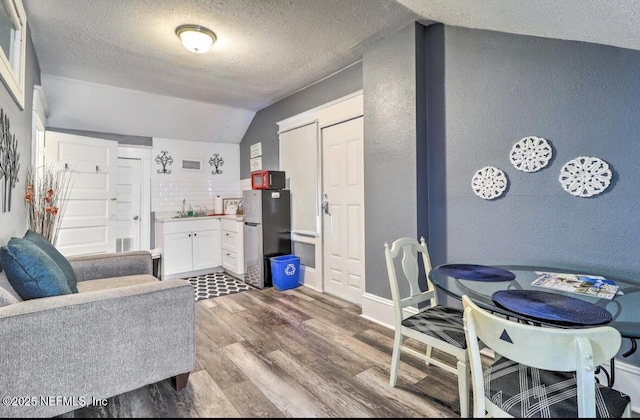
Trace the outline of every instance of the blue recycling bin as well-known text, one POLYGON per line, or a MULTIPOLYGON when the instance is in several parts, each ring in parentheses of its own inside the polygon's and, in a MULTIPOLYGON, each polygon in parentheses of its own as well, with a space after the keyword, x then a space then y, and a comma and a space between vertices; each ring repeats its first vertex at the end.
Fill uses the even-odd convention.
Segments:
POLYGON ((300 258, 294 255, 281 255, 283 256, 271 257, 270 259, 271 263, 272 279, 273 287, 277 290, 285 290, 294 288, 298 286, 300 266, 300 258))

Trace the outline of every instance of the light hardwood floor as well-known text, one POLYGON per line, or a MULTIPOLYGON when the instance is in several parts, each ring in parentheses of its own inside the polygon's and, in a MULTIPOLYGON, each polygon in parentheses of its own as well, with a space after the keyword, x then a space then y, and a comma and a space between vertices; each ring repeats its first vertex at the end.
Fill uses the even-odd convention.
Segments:
MULTIPOLYGON (((459 417, 456 377, 403 353, 396 387, 389 386, 389 373, 393 336, 391 330, 362 318, 360 307, 302 286, 286 291, 278 291, 272 288, 248 291, 196 302, 196 365, 186 388, 176 392, 168 379, 109 399, 107 407, 86 407, 64 416, 69 417, 373 417, 407 418, 412 417, 459 417)), ((406 340, 405 344, 424 351, 420 344, 406 340)))

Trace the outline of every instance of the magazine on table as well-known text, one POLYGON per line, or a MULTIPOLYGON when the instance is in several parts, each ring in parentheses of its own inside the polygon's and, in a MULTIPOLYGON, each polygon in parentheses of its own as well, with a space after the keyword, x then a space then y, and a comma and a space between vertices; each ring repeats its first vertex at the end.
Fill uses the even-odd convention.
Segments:
POLYGON ((550 272, 540 272, 536 271, 537 278, 532 283, 533 286, 541 287, 559 290, 611 300, 617 294, 622 294, 614 281, 606 279, 600 276, 581 274, 556 273, 550 272))

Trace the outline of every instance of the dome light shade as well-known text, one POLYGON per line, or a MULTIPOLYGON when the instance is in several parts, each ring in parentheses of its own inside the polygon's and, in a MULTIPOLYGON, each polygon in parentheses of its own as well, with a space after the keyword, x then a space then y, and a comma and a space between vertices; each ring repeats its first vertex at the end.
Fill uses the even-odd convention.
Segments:
POLYGON ((217 37, 214 32, 204 27, 197 25, 180 25, 176 30, 176 34, 181 40, 185 48, 191 52, 201 54, 207 52, 217 39, 217 37))

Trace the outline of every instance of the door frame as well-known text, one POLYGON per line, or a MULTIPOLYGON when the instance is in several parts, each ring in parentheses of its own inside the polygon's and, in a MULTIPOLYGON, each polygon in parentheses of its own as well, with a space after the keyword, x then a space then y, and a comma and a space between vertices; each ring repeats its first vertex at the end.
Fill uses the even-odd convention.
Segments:
POLYGON ((34 85, 33 90, 32 130, 32 142, 30 162, 32 168, 38 168, 40 161, 38 158, 38 154, 40 154, 42 159, 40 160, 44 161, 44 138, 46 130, 46 121, 50 114, 49 111, 46 98, 43 87, 39 85, 34 85))
MULTIPOLYGON (((323 231, 322 202, 323 192, 322 187, 323 183, 322 164, 322 129, 334 125, 364 116, 363 95, 363 90, 360 90, 278 122, 278 134, 317 122, 316 138, 318 175, 318 192, 316 200, 317 208, 317 232, 304 232, 298 233, 292 230, 292 241, 315 245, 315 269, 305 267, 301 265, 301 273, 305 285, 321 292, 325 291, 323 267, 324 263, 323 247, 324 249, 323 231)), ((363 294, 365 293, 366 277, 363 283, 363 294)))
POLYGON ((152 147, 148 146, 143 146, 120 144, 118 146, 118 158, 137 159, 141 161, 141 187, 140 226, 140 250, 150 250, 151 236, 151 169, 152 147))

